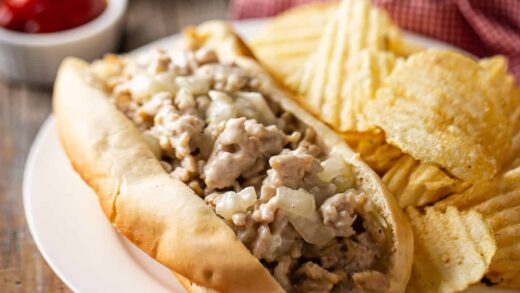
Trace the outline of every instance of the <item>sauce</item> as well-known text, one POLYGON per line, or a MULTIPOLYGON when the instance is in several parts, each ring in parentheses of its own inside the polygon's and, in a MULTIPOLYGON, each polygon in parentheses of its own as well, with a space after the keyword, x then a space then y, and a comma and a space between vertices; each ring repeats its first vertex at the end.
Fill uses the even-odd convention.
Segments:
POLYGON ((5 0, 0 2, 0 26, 10 30, 29 33, 46 33, 62 31, 76 27, 86 23, 96 18, 103 12, 106 7, 106 0, 5 0))

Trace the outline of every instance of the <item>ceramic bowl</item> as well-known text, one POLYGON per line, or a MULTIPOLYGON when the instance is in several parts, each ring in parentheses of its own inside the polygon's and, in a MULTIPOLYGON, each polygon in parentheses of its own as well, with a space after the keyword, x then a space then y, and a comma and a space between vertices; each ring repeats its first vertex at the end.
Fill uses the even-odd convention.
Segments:
POLYGON ((116 51, 119 43, 122 30, 122 23, 128 0, 108 0, 106 9, 93 20, 80 26, 60 32, 36 34, 23 33, 0 28, 0 74, 12 80, 47 85, 53 82, 59 65, 64 58, 70 56, 78 57, 89 61, 102 56, 106 53, 116 51))

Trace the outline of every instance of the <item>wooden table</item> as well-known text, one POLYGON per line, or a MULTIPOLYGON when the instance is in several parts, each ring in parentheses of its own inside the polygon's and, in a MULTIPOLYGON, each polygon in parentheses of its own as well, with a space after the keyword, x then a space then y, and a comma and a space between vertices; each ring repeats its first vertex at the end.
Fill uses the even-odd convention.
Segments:
MULTIPOLYGON (((26 224, 22 201, 22 191, 23 171, 27 155, 33 139, 42 123, 51 111, 51 89, 14 83, 0 78, 0 292, 6 293, 15 292, 71 292, 53 272, 41 256, 32 239, 26 224)), ((122 43, 122 51, 126 52, 154 40, 177 32, 184 26, 215 18, 227 18, 228 0, 130 0, 125 26, 126 36, 122 43)))

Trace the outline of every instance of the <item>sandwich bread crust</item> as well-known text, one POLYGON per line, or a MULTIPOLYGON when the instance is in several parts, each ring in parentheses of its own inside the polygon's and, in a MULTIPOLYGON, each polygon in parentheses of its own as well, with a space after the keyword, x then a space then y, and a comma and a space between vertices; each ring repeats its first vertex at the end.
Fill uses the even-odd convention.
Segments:
MULTIPOLYGON (((105 92, 97 88, 89 72, 88 64, 77 59, 69 58, 64 61, 60 68, 54 90, 53 107, 62 144, 74 168, 99 196, 100 204, 107 217, 120 232, 149 255, 173 271, 184 286, 191 292, 284 292, 279 284, 262 265, 237 238, 232 230, 190 188, 180 181, 172 178, 166 173, 135 125, 111 104, 105 92)), ((315 130, 328 148, 354 167, 358 187, 366 192, 377 208, 377 212, 384 221, 391 239, 388 249, 390 255, 387 273, 390 277, 390 292, 403 292, 410 275, 413 252, 413 237, 409 223, 394 198, 374 172, 346 144, 339 136, 302 109, 281 90, 273 86, 270 97, 287 111, 315 130)), ((251 59, 238 57, 237 62, 250 66, 249 70, 261 70, 251 59)))

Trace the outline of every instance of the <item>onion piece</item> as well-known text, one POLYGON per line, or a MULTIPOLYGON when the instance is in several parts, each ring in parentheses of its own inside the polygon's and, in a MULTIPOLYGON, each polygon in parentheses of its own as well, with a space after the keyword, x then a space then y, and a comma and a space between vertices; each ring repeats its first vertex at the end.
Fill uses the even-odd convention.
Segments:
POLYGON ((130 92, 134 100, 138 102, 144 102, 156 93, 161 92, 162 88, 159 82, 158 82, 153 78, 149 76, 142 74, 134 76, 130 82, 129 87, 130 92))
POLYGON ((208 107, 207 114, 207 119, 210 124, 217 124, 224 121, 237 117, 237 110, 233 101, 233 99, 223 92, 212 90, 208 93, 211 100, 210 106, 208 107))
POLYGON ((281 187, 277 189, 277 195, 280 209, 286 212, 289 221, 297 232, 300 234, 305 241, 311 244, 322 246, 334 238, 334 230, 322 223, 316 210, 316 206, 314 196, 303 189, 295 190, 285 187, 281 187))
POLYGON ((183 88, 187 90, 195 96, 199 95, 203 95, 207 93, 210 89, 211 83, 210 79, 202 77, 194 76, 177 76, 175 79, 175 83, 178 88, 183 88))
POLYGON ((254 92, 238 92, 236 96, 236 107, 240 116, 243 116, 251 119, 255 119, 259 122, 265 125, 270 125, 275 124, 276 118, 269 106, 262 95, 262 94, 254 92))
POLYGON ((351 165, 346 164, 342 158, 338 156, 333 156, 321 162, 321 164, 323 171, 319 172, 317 175, 320 180, 324 182, 331 182, 335 184, 337 188, 337 192, 343 192, 348 189, 354 187, 353 171, 351 165))
POLYGON ((254 187, 247 187, 238 193, 231 191, 226 192, 221 195, 217 200, 215 208, 215 212, 222 217, 227 220, 231 220, 233 215, 240 212, 246 212, 248 208, 254 205, 257 199, 256 193, 254 187))
POLYGON ((160 85, 163 90, 169 92, 174 95, 178 90, 178 88, 175 81, 177 77, 177 76, 174 72, 170 71, 165 71, 167 72, 160 73, 155 76, 155 79, 160 85))

